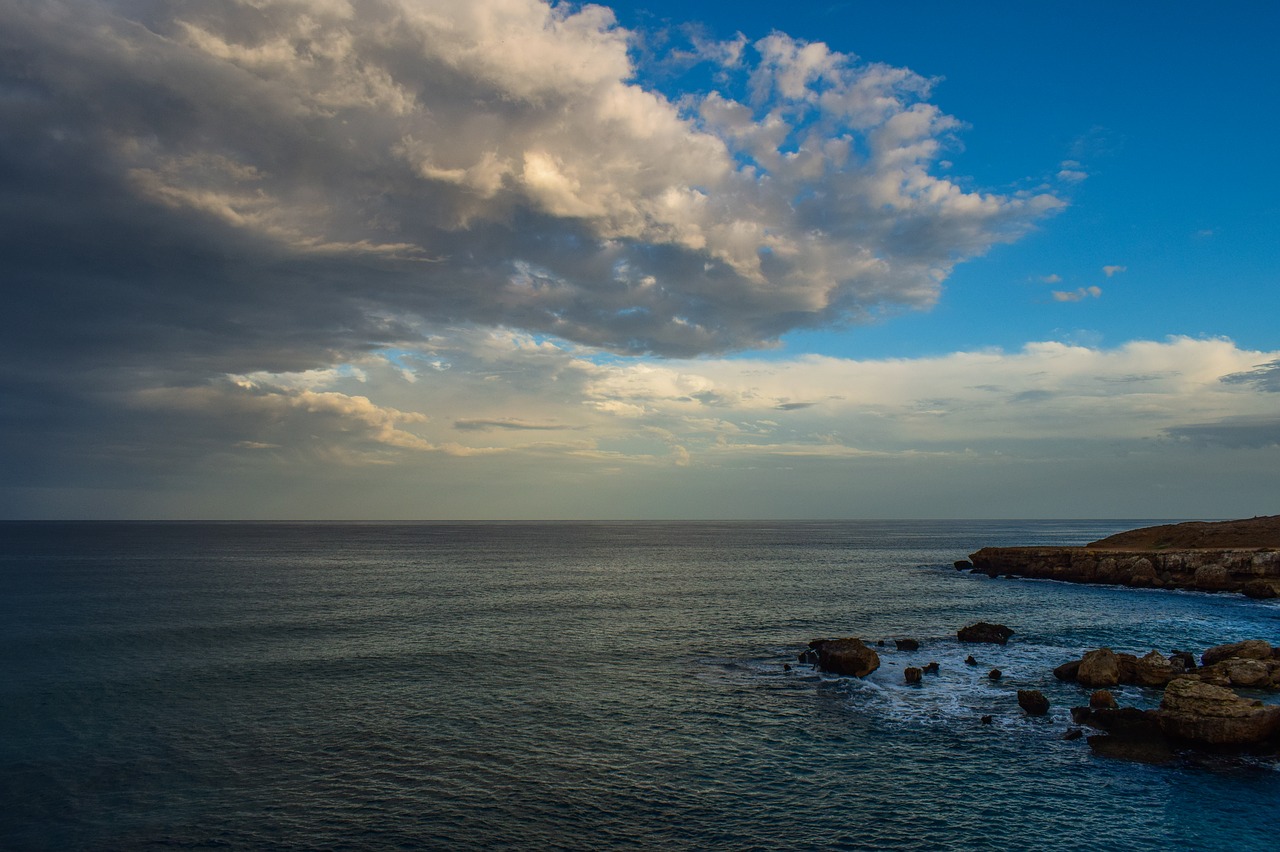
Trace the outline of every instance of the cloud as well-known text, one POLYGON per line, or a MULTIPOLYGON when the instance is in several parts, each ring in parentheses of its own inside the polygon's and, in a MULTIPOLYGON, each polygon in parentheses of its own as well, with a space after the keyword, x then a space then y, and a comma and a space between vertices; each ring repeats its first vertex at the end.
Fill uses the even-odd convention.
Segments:
POLYGON ((1059 283, 1063 280, 1061 276, 1055 273, 1040 277, 1040 281, 1044 283, 1051 284, 1055 284, 1059 283))
POLYGON ((1119 265, 1109 265, 1101 267, 1107 278, 1112 278, 1115 274, 1127 271, 1127 266, 1119 265))
POLYGON ((518 431, 561 431, 567 428, 581 428, 579 427, 566 427, 562 425, 553 423, 537 423, 525 421, 517 418, 495 419, 465 419, 455 421, 453 425, 455 429, 466 431, 511 430, 518 431))
POLYGON ((858 321, 887 309, 928 307, 955 264, 1019 236, 1062 204, 1054 196, 974 192, 932 170, 959 123, 924 100, 932 83, 905 69, 876 64, 780 34, 706 50, 737 75, 719 93, 690 92, 678 103, 642 86, 627 52, 632 39, 606 8, 522 0, 334 2, 300 7, 291 0, 166 4, 54 0, 42 5, 6 4, 0 14, 6 73, 0 148, 7 198, 0 233, 18 299, 4 328, 10 351, 46 361, 109 363, 166 361, 176 369, 210 372, 323 368, 339 353, 421 337, 424 326, 461 322, 521 328, 615 351, 689 355, 765 345, 790 328, 858 321))
MULTIPOLYGON (((776 482, 782 465, 816 463, 793 484, 817 495, 874 463, 882 484, 910 474, 920 487, 961 476, 998 482, 1011 463, 1105 472, 1118 456, 1166 458, 1179 453, 1266 451, 1276 408, 1259 367, 1280 362, 1280 352, 1245 351, 1226 340, 1175 338, 1104 349, 1053 342, 1031 343, 1016 351, 980 350, 923 358, 860 360, 810 355, 786 358, 619 359, 596 350, 518 333, 459 327, 408 350, 364 353, 330 371, 229 376, 192 386, 105 392, 93 398, 91 427, 68 417, 28 430, 0 484, 0 497, 13 512, 30 511, 34 486, 43 494, 126 486, 157 495, 180 487, 228 493, 225 511, 251 512, 244 489, 285 488, 302 516, 334 494, 366 494, 360 513, 445 513, 489 511, 538 515, 553 504, 530 496, 561 488, 595 494, 572 510, 579 515, 610 511, 601 477, 616 478, 620 494, 663 494, 685 486, 649 476, 682 469, 701 478, 680 483, 752 493, 763 475, 776 482), (399 363, 447 359, 450 371, 423 370, 413 383, 404 378, 399 363), (513 484, 499 494, 481 484, 488 479, 513 484)), ((34 412, 6 405, 0 423, 8 429, 34 412)), ((709 491, 687 511, 708 510, 709 491)), ((161 501, 152 512, 179 511, 161 501)))
POLYGON ((1076 302, 1084 300, 1088 298, 1097 298, 1101 296, 1102 292, 1101 288, 1096 286, 1082 287, 1072 291, 1053 291, 1052 296, 1053 300, 1059 302, 1076 302))
POLYGON ((1276 393, 1280 393, 1280 360, 1275 360, 1267 363, 1258 365, 1248 370, 1224 376, 1221 381, 1228 384, 1250 385, 1260 390, 1276 393))
POLYGON ((1273 416, 1241 416, 1224 418, 1216 422, 1182 425, 1169 428, 1165 431, 1170 437, 1187 441, 1201 448, 1218 447, 1233 449, 1245 449, 1264 448, 1280 446, 1280 418, 1273 416))

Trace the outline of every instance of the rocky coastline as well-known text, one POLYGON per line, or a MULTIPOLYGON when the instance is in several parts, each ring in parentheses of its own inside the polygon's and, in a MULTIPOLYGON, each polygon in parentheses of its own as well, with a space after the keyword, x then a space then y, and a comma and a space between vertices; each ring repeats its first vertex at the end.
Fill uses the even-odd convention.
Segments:
POLYGON ((1209 592, 1234 592, 1261 599, 1280 597, 1280 515, 1242 520, 1210 523, 1198 522, 1150 527, 1123 533, 1082 546, 1064 547, 985 547, 956 565, 992 577, 1016 577, 1148 588, 1162 588, 1209 592))
MULTIPOLYGON (((1280 759, 1280 707, 1247 695, 1280 691, 1280 647, 1258 639, 1213 646, 1198 657, 1186 651, 1152 651, 1140 657, 1105 647, 1086 652, 1079 660, 1068 660, 1053 670, 1054 677, 1089 690, 1087 703, 1069 708, 1073 725, 1061 734, 1065 740, 1084 738, 1092 749, 1101 754, 1160 763, 1182 752, 1229 752, 1242 749, 1280 759), (1120 707, 1107 687, 1130 685, 1163 691, 1158 708, 1120 707), (1096 732, 1085 738, 1086 728, 1096 732)), ((881 666, 878 648, 887 650, 884 639, 872 645, 859 638, 814 639, 798 656, 798 662, 835 675, 865 678, 881 666)), ((1014 632, 1003 625, 980 622, 957 630, 958 642, 1005 645, 1014 632)), ((1026 716, 1044 716, 1050 710, 1050 699, 1037 689, 1016 689, 1016 704, 1026 716)), ((920 667, 908 666, 902 670, 906 684, 924 686, 923 674, 938 674, 939 662, 920 667)), ((920 648, 917 640, 893 640, 897 650, 920 648)), ((1000 669, 992 669, 986 676, 995 682, 1001 678, 1000 669)), ((984 725, 992 724, 993 716, 987 715, 977 721, 984 725)), ((964 663, 971 667, 978 664, 971 654, 964 663)))

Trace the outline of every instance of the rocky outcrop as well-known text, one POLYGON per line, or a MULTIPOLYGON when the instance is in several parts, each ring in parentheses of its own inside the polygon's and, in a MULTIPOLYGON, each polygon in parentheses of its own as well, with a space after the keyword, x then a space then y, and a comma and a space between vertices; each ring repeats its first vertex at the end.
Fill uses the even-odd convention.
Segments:
POLYGON ((1040 690, 1023 690, 1019 689, 1017 693, 1017 700, 1020 707, 1029 715, 1044 715, 1049 711, 1050 703, 1040 690))
POLYGON ((1103 689, 1097 689, 1090 695, 1089 706, 1090 710, 1118 709, 1118 704, 1114 696, 1110 691, 1103 689))
POLYGON ((1167 687, 1159 709, 1153 713, 1160 730, 1168 737, 1203 745, 1248 745, 1265 743, 1280 736, 1280 706, 1266 705, 1259 701, 1242 698, 1229 689, 1184 678, 1173 681, 1167 687))
POLYGON ((1087 652, 1080 660, 1065 663, 1054 670, 1054 674, 1059 680, 1075 681, 1083 686, 1096 688, 1123 685, 1163 688, 1177 679, 1190 679, 1216 686, 1263 689, 1280 688, 1280 648, 1274 648, 1263 640, 1250 640, 1208 649, 1203 656, 1206 665, 1197 668, 1193 657, 1186 652, 1172 652, 1168 657, 1155 650, 1140 658, 1133 654, 1113 652, 1109 647, 1087 652))
POLYGON ((1090 545, 1085 547, 989 547, 972 554, 973 571, 994 577, 1004 576, 1150 588, 1181 589, 1208 592, 1237 592, 1260 598, 1280 596, 1280 550, 1260 549, 1224 549, 1168 551, 1103 549, 1090 545))
POLYGON ((957 631, 957 638, 963 642, 978 642, 1005 645, 1014 631, 1003 625, 984 622, 978 622, 962 628, 957 631))
POLYGON ((918 650, 920 646, 918 640, 908 638, 894 639, 896 649, 902 651, 913 651, 918 650))
POLYGON ((1270 644, 1263 640, 1246 640, 1240 642, 1225 644, 1212 647, 1205 651, 1201 658, 1202 665, 1209 666, 1227 660, 1233 657, 1245 659, 1266 660, 1276 656, 1275 651, 1270 644))
MULTIPOLYGON (((876 670, 881 663, 876 651, 865 645, 860 638, 841 638, 839 639, 819 639, 809 642, 809 649, 818 668, 835 674, 864 677, 876 670)), ((802 662, 806 661, 806 653, 799 655, 802 662)))
POLYGON ((904 669, 904 676, 905 682, 909 684, 920 683, 922 679, 922 669, 918 667, 908 667, 904 669))
POLYGON ((1120 670, 1120 662, 1118 656, 1109 648, 1104 647, 1093 651, 1087 652, 1077 666, 1076 677, 1077 682, 1084 686, 1091 687, 1106 687, 1118 685, 1121 681, 1120 670))

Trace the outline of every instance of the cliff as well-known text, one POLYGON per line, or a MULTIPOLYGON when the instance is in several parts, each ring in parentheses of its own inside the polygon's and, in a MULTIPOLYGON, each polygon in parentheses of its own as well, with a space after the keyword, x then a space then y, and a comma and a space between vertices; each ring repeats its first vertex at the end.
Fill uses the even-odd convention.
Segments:
POLYGON ((1166 525, 1121 533, 1082 547, 987 547, 970 556, 975 573, 1091 583, 1218 592, 1236 592, 1259 598, 1280 597, 1280 515, 1239 521, 1166 525))

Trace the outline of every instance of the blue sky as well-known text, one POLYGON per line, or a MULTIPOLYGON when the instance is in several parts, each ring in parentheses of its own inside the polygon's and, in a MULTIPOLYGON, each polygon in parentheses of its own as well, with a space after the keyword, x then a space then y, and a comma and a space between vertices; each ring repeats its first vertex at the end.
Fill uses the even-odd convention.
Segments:
POLYGON ((1273 348, 1280 298, 1275 271, 1280 268, 1280 206, 1272 163, 1277 120, 1266 104, 1280 102, 1280 79, 1270 55, 1280 11, 1267 3, 1201 4, 862 2, 797 4, 782 15, 775 3, 618 3, 619 18, 628 26, 656 20, 677 27, 693 19, 722 39, 739 32, 755 36, 777 29, 879 62, 901 65, 940 81, 931 100, 967 124, 948 156, 956 172, 989 189, 1044 179, 1064 160, 1076 160, 1089 177, 1069 190, 1070 208, 1014 245, 996 247, 983 261, 957 267, 937 308, 851 334, 795 334, 788 348, 867 357, 933 353, 986 345, 1017 347, 1029 339, 1077 337, 1113 345, 1135 338, 1158 339, 1168 334, 1227 335, 1243 345, 1273 348), (1064 306, 1051 301, 1050 291, 1102 286, 1104 297, 1064 306), (1102 266, 1126 265, 1124 275, 1106 278, 1102 266), (1063 282, 1045 287, 1042 278, 1057 274, 1063 282))
POLYGON ((1279 513, 1280 404, 1280 205, 1274 157, 1280 82, 1271 54, 1280 14, 1272 4, 941 3, 627 3, 551 6, 539 0, 190 0, 0 0, 0 281, 7 303, 0 340, 0 515, 11 517, 425 518, 934 517, 1223 517, 1279 513))

